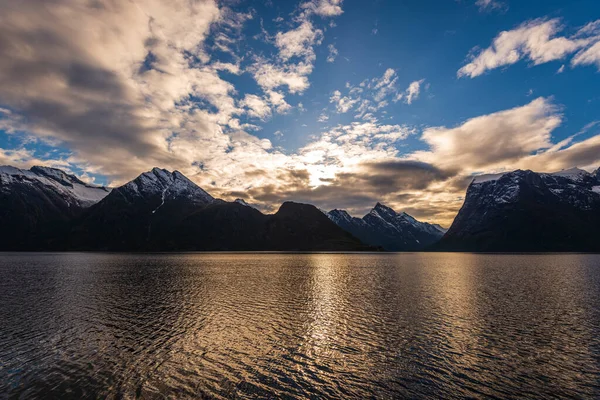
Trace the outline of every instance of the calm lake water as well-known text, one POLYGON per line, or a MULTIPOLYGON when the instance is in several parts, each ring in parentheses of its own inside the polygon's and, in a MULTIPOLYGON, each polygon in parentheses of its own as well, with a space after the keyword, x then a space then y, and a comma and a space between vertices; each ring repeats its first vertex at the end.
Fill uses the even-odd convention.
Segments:
POLYGON ((178 254, 174 255, 74 254, 13 254, 0 254, 0 396, 4 398, 164 398, 282 398, 360 398, 421 397, 450 398, 477 397, 598 398, 600 394, 600 255, 352 254, 178 254))

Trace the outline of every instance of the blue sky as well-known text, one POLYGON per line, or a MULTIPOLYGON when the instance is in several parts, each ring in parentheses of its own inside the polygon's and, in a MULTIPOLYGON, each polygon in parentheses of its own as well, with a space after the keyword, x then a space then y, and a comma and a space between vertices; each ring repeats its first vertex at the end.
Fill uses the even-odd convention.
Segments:
POLYGON ((184 1, 94 2, 29 0, 0 6, 0 102, 0 163, 26 167, 40 163, 60 167, 100 184, 120 184, 155 166, 180 170, 212 194, 228 199, 242 197, 272 211, 284 200, 308 201, 326 209, 343 207, 360 216, 379 200, 428 221, 448 224, 462 203, 464 190, 475 174, 525 168, 545 172, 577 166, 591 170, 600 166, 600 4, 596 1, 433 0, 419 1, 304 0, 300 1, 184 1))

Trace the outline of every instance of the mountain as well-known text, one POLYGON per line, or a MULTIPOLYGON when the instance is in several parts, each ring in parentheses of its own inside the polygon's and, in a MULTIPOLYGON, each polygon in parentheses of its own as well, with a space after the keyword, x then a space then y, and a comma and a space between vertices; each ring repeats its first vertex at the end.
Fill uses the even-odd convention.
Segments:
POLYGON ((356 250, 367 249, 362 243, 337 226, 313 206, 288 202, 283 204, 276 214, 265 215, 242 201, 228 202, 215 199, 180 173, 155 168, 121 187, 115 189, 101 201, 89 208, 75 221, 69 243, 70 248, 84 250, 149 251, 250 250, 356 250))
POLYGON ((25 250, 40 247, 50 249, 64 247, 64 237, 69 228, 70 221, 82 213, 84 209, 101 200, 110 193, 110 189, 87 184, 76 177, 54 168, 34 166, 29 170, 24 170, 9 166, 0 166, 0 250, 25 250))
POLYGON ((150 245, 159 246, 158 239, 194 211, 216 201, 214 198, 178 171, 172 172, 162 169, 154 168, 122 186, 115 189, 101 201, 93 206, 75 221, 70 246, 77 249, 134 250, 147 249, 150 245))
POLYGON ((433 246, 433 250, 454 251, 600 251, 600 178, 597 171, 593 174, 576 168, 549 174, 518 170, 509 173, 476 177, 467 189, 465 201, 452 225, 440 242, 433 246))
POLYGON ((350 234, 331 222, 322 212, 312 205, 290 202, 285 202, 275 214, 265 215, 253 208, 236 202, 230 203, 220 201, 210 205, 188 216, 169 236, 177 235, 178 249, 239 251, 243 250, 280 251, 339 251, 372 250, 350 234))
POLYGON ((438 225, 421 222, 404 212, 398 213, 392 209, 377 202, 375 207, 366 215, 362 218, 351 217, 345 210, 333 210, 326 214, 335 223, 358 238, 365 243, 374 246, 379 246, 389 251, 413 251, 422 249, 438 241, 446 231, 438 225))

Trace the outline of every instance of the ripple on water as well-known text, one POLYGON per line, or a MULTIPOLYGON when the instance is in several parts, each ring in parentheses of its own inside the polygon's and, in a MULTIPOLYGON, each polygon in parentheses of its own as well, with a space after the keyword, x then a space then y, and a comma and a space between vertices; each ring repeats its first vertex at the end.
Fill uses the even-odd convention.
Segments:
POLYGON ((354 254, 18 254, 0 254, 0 397, 47 398, 164 398, 253 398, 486 397, 565 397, 588 398, 600 397, 600 255, 354 254))

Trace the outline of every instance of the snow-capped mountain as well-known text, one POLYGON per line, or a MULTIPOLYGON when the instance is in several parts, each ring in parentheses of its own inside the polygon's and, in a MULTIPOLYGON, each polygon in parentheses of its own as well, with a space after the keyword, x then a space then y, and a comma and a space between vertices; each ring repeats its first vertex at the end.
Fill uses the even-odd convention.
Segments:
POLYGON ((88 207, 98 202, 110 193, 109 188, 88 184, 82 181, 75 176, 67 173, 59 169, 39 166, 35 166, 28 170, 19 169, 11 166, 0 166, 0 191, 7 192, 17 190, 16 187, 26 185, 30 187, 44 187, 48 190, 54 192, 63 199, 67 206, 88 207))
POLYGON ((129 198, 133 201, 140 198, 149 199, 160 196, 161 202, 159 207, 171 200, 180 199, 185 199, 194 204, 208 204, 216 200, 205 191, 178 171, 170 172, 164 169, 154 168, 151 171, 143 173, 132 181, 116 189, 120 194, 129 198))
POLYGON ((64 245, 65 232, 69 229, 69 224, 72 219, 80 215, 84 209, 98 202, 110 193, 110 189, 87 184, 76 177, 57 169, 45 167, 32 167, 29 171, 9 166, 1 166, 0 171, 0 250, 25 250, 41 247, 48 249, 59 248, 64 245))
POLYGON ((367 244, 381 247, 390 251, 410 251, 422 249, 439 240, 446 231, 438 225, 421 222, 404 212, 398 213, 391 208, 378 203, 367 215, 362 218, 351 217, 345 210, 333 210, 326 214, 335 223, 367 244))
POLYGON ((600 197, 600 179, 597 171, 592 174, 580 169, 574 168, 553 173, 539 173, 519 170, 502 174, 475 177, 467 190, 465 201, 460 211, 449 230, 435 248, 443 250, 490 251, 593 251, 600 249, 600 197))

